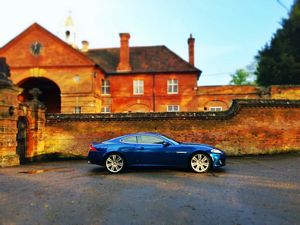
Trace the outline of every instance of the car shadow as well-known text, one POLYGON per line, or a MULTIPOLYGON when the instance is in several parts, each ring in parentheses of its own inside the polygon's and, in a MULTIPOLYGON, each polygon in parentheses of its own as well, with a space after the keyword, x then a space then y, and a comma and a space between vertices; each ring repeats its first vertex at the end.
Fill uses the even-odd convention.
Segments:
MULTIPOLYGON (((158 174, 172 172, 178 172, 194 174, 199 174, 194 172, 189 169, 185 168, 170 168, 166 167, 162 168, 152 167, 129 167, 120 173, 123 174, 134 174, 148 173, 146 174, 152 173, 156 173, 158 174)), ((107 175, 111 175, 111 173, 107 171, 105 167, 101 166, 100 166, 90 169, 89 171, 89 175, 92 176, 107 175)), ((205 174, 213 176, 218 176, 225 172, 225 169, 223 168, 218 168, 202 174, 205 174)))
POLYGON ((221 176, 221 175, 226 173, 226 169, 224 168, 217 168, 213 170, 212 170, 207 173, 208 174, 212 176, 217 177, 221 176))
POLYGON ((166 168, 164 168, 158 167, 160 168, 154 167, 129 167, 131 168, 126 168, 125 173, 159 173, 171 171, 178 171, 183 169, 166 168))
POLYGON ((99 166, 94 168, 93 168, 89 170, 89 174, 87 175, 91 176, 103 175, 107 175, 111 174, 107 171, 105 167, 99 166))

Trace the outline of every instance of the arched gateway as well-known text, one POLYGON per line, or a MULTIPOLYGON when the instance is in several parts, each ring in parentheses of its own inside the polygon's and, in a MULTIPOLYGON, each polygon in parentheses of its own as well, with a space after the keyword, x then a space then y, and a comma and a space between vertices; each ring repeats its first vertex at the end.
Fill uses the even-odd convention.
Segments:
POLYGON ((18 83, 19 87, 23 88, 23 93, 22 91, 21 98, 25 101, 29 101, 33 99, 32 95, 28 92, 32 89, 35 88, 41 89, 42 93, 39 97, 39 101, 43 102, 45 104, 46 108, 46 112, 51 113, 60 113, 61 111, 61 93, 60 89, 58 85, 52 81, 46 78, 39 77, 39 78, 30 77, 18 83))

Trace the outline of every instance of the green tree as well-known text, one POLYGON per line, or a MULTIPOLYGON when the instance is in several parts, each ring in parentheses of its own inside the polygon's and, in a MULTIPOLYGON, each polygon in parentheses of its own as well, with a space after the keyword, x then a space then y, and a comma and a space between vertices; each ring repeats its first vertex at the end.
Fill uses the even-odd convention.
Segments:
POLYGON ((252 84, 254 83, 249 80, 251 75, 250 72, 244 69, 239 69, 237 70, 236 70, 235 74, 232 74, 230 75, 232 79, 231 78, 230 84, 237 85, 247 85, 252 84))
POLYGON ((258 64, 256 72, 257 78, 257 84, 264 86, 273 85, 296 84, 300 84, 300 0, 295 0, 295 1, 289 14, 289 18, 282 21, 282 28, 277 30, 277 31, 272 38, 270 44, 268 44, 260 51, 256 57, 258 64))

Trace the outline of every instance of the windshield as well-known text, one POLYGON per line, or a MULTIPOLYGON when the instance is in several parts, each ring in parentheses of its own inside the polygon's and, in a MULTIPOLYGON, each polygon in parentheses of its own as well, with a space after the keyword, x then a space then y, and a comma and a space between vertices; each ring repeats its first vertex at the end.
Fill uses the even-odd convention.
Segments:
POLYGON ((161 135, 161 136, 173 144, 177 145, 181 143, 167 136, 163 135, 161 135))

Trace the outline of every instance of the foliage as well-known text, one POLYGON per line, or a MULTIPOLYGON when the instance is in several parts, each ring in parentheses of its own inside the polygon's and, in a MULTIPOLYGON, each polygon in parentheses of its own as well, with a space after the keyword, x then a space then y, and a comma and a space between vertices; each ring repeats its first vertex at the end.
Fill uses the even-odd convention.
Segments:
POLYGON ((232 80, 231 78, 230 84, 237 85, 250 85, 255 83, 250 81, 251 72, 247 70, 243 69, 239 69, 237 70, 236 70, 235 74, 231 74, 232 80))
POLYGON ((256 72, 257 78, 257 83, 264 86, 273 85, 296 84, 300 84, 300 0, 295 0, 289 15, 289 18, 282 21, 282 28, 278 30, 273 37, 269 45, 268 44, 260 51, 256 57, 258 64, 256 72))

